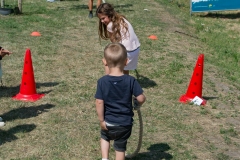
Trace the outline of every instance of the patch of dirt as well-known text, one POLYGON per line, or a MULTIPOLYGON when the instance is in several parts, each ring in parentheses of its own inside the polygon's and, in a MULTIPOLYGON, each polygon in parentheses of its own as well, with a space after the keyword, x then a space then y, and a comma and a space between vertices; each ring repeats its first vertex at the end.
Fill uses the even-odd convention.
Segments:
MULTIPOLYGON (((239 145, 239 137, 232 137, 226 134, 220 134, 220 131, 222 128, 229 129, 233 128, 238 136, 240 133, 240 121, 239 116, 240 102, 239 98, 240 92, 235 86, 231 84, 227 78, 223 76, 216 66, 206 63, 204 67, 203 88, 203 95, 207 100, 207 104, 204 109, 208 111, 206 115, 202 115, 192 110, 185 123, 186 125, 190 122, 197 122, 202 127, 203 131, 195 134, 195 139, 191 140, 191 144, 185 144, 188 148, 194 152, 199 159, 216 159, 217 154, 222 153, 228 155, 231 159, 235 159, 240 158, 239 145), (208 151, 210 147, 212 150, 208 151)), ((157 6, 155 8, 161 14, 155 15, 161 23, 165 23, 167 27, 163 28, 162 34, 167 37, 168 42, 168 46, 166 46, 165 50, 178 54, 180 53, 186 56, 186 60, 185 65, 192 63, 194 68, 198 53, 193 53, 192 49, 190 50, 191 47, 195 47, 194 51, 199 51, 205 54, 206 59, 210 53, 208 53, 207 46, 201 42, 194 35, 194 29, 188 27, 182 28, 183 24, 176 16, 171 15, 168 11, 153 0, 150 2, 157 6)), ((233 25, 230 29, 235 29, 237 25, 233 25)))

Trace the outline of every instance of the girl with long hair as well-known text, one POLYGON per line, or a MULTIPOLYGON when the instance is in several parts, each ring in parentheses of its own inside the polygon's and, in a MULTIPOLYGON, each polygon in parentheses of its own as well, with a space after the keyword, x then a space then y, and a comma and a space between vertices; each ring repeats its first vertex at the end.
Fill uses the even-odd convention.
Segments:
MULTIPOLYGON (((124 45, 127 50, 128 60, 128 62, 124 69, 124 74, 129 74, 129 70, 135 70, 137 67, 138 58, 140 50, 140 43, 136 34, 135 33, 133 28, 129 21, 126 18, 126 17, 116 12, 111 4, 107 3, 103 3, 97 8, 96 15, 98 16, 99 20, 99 27, 98 31, 99 35, 100 38, 106 40, 110 39, 111 42, 118 42, 124 45)), ((109 70, 107 66, 105 66, 105 73, 109 75, 109 70)))

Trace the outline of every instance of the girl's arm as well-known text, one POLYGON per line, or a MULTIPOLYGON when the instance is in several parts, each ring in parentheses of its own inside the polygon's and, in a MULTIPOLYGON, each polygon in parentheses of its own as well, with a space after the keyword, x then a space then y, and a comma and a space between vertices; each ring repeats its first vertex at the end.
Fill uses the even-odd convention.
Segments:
POLYGON ((114 41, 113 36, 112 38, 113 33, 109 32, 108 33, 109 37, 111 42, 113 43, 114 41))

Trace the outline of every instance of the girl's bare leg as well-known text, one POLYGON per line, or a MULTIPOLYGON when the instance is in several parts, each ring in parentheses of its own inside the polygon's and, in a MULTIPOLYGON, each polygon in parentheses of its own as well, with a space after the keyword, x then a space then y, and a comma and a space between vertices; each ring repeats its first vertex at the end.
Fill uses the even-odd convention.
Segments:
POLYGON ((99 7, 102 1, 103 0, 97 0, 97 9, 99 7))
POLYGON ((93 4, 93 0, 90 0, 88 1, 89 13, 88 17, 90 18, 93 18, 93 12, 92 14, 93 4))
POLYGON ((89 0, 88 3, 89 11, 92 11, 93 7, 93 0, 89 0))

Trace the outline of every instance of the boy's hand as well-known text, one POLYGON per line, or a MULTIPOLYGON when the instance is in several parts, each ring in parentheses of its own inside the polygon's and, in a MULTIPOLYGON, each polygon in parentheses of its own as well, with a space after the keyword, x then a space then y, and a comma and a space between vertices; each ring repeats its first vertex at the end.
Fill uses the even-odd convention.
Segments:
POLYGON ((100 126, 102 130, 108 130, 106 126, 106 125, 105 121, 101 121, 103 122, 100 122, 100 126))
POLYGON ((134 110, 139 110, 141 106, 135 97, 134 99, 133 97, 133 106, 134 110))

